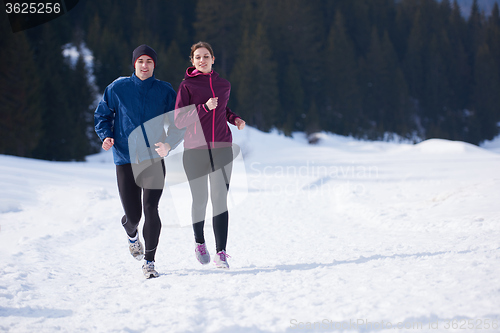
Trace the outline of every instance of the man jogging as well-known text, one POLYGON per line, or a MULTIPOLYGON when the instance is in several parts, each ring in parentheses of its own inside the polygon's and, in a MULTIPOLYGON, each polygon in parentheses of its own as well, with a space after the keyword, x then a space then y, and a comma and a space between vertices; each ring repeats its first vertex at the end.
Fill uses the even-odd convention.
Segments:
POLYGON ((120 77, 107 87, 94 115, 96 133, 102 141, 103 150, 113 149, 113 156, 116 167, 118 190, 125 215, 121 218, 121 222, 128 236, 129 250, 133 257, 138 260, 144 259, 143 272, 146 278, 158 277, 159 275, 154 266, 155 255, 159 240, 161 223, 158 212, 158 204, 162 194, 165 174, 163 158, 182 141, 185 132, 174 125, 174 110, 176 94, 170 83, 158 80, 154 76, 154 70, 157 65, 157 53, 148 45, 141 45, 133 51, 132 62, 135 72, 129 77, 120 77), (144 249, 139 237, 138 226, 143 212, 145 219, 142 231, 145 244, 144 249), (165 134, 164 125, 168 125, 168 130, 165 134), (150 129, 154 123, 155 131, 150 129))

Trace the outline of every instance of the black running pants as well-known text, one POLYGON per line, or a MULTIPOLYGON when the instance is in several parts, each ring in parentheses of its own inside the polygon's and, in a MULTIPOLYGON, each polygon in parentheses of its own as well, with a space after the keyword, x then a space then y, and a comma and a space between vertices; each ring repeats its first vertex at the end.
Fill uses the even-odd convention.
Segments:
MULTIPOLYGON (((131 164, 116 165, 117 181, 120 199, 125 213, 122 219, 122 224, 126 231, 129 237, 135 237, 143 210, 145 218, 143 228, 143 235, 145 243, 145 260, 154 261, 156 250, 158 245, 161 228, 161 223, 158 211, 158 207, 163 189, 148 189, 138 186, 135 180, 131 164)), ((165 169, 163 161, 155 163, 154 167, 159 167, 163 168, 163 174, 165 174, 165 169)))

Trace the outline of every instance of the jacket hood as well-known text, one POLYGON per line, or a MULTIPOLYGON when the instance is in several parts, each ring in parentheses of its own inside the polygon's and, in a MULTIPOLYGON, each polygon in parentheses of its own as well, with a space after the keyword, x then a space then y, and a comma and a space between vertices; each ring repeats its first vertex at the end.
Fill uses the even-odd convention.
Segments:
POLYGON ((204 73, 199 71, 194 67, 188 67, 185 74, 185 79, 197 77, 197 76, 208 75, 210 74, 215 77, 216 76, 218 76, 218 73, 213 70, 209 73, 204 73))

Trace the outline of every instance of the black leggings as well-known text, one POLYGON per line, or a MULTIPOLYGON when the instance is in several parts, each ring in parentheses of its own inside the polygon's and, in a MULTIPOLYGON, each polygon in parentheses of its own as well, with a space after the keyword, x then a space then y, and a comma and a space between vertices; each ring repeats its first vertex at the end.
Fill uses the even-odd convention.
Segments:
MULTIPOLYGON (((125 214, 122 219, 122 224, 126 231, 129 237, 133 237, 137 234, 137 230, 142 214, 142 210, 144 210, 145 221, 143 227, 143 235, 145 242, 145 259, 149 261, 154 260, 161 229, 161 222, 159 217, 158 208, 163 189, 149 189, 138 186, 135 180, 131 164, 125 164, 123 165, 117 165, 116 169, 118 188, 121 201, 125 214), (141 194, 143 196, 141 204, 141 194)), ((162 159, 161 163, 155 163, 154 167, 162 167, 165 175, 165 168, 162 159)))
POLYGON ((223 148, 203 149, 190 149, 184 151, 183 162, 185 171, 188 178, 193 201, 192 208, 192 220, 195 239, 196 243, 205 243, 204 226, 206 209, 208 201, 208 183, 210 183, 210 193, 213 211, 213 215, 212 220, 217 252, 226 249, 228 230, 227 196, 232 169, 232 162, 233 156, 232 147, 227 147, 223 148))

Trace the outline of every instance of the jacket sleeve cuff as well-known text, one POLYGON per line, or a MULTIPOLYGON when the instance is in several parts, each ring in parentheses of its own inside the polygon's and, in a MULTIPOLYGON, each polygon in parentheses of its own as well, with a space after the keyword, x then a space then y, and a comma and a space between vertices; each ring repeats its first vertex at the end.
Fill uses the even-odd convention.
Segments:
POLYGON ((109 138, 113 138, 113 135, 108 131, 101 131, 96 133, 98 134, 98 135, 101 140, 101 142, 104 142, 105 139, 109 137, 109 138))
POLYGON ((238 116, 233 114, 234 115, 231 115, 229 119, 229 123, 231 123, 231 124, 236 126, 236 121, 237 119, 241 119, 242 118, 238 116))

